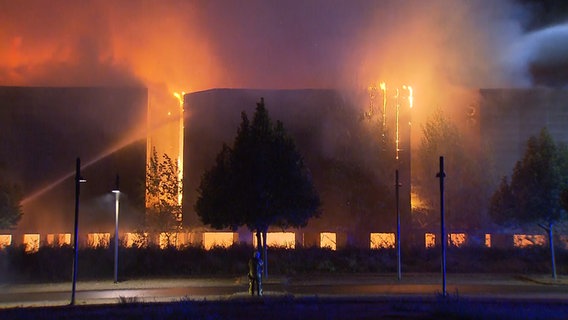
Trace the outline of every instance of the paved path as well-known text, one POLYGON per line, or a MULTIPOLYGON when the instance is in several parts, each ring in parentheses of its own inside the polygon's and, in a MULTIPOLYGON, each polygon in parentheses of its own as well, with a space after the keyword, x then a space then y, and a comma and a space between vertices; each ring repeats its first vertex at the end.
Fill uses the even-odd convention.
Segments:
MULTIPOLYGON (((440 276, 431 274, 415 274, 403 275, 403 280, 397 281, 396 275, 351 274, 347 275, 331 275, 287 277, 271 276, 264 283, 265 296, 324 297, 339 297, 356 299, 390 297, 427 297, 434 298, 440 295, 442 289, 440 276)), ((210 300, 248 297, 247 291, 248 285, 245 277, 235 278, 163 279, 139 280, 131 280, 115 283, 111 281, 77 282, 76 304, 97 304, 133 301, 144 302, 149 301, 210 300)), ((447 293, 451 296, 467 297, 473 299, 488 299, 495 298, 513 300, 568 301, 568 277, 560 277, 557 281, 545 275, 520 276, 514 275, 461 274, 447 276, 447 293)), ((71 293, 71 283, 59 283, 55 284, 30 284, 0 285, 0 308, 7 308, 25 306, 44 306, 69 304, 71 293)))

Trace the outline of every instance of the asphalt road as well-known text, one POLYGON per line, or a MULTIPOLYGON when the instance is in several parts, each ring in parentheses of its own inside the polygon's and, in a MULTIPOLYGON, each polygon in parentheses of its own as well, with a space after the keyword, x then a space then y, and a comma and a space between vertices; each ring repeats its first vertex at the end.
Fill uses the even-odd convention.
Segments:
MULTIPOLYGON (((442 291, 441 278, 436 275, 416 275, 404 276, 401 282, 393 275, 332 275, 330 276, 308 276, 291 278, 285 277, 269 277, 264 285, 265 296, 324 297, 362 298, 369 297, 438 297, 442 291)), ((100 304, 126 302, 156 302, 190 300, 209 300, 248 297, 246 278, 238 278, 131 280, 120 282, 116 284, 111 281, 81 282, 77 283, 76 304, 100 304)), ((447 291, 448 296, 454 296, 484 299, 493 298, 512 300, 551 301, 568 301, 568 279, 553 280, 542 276, 493 275, 454 275, 448 278, 447 291)), ((59 283, 57 284, 34 284, 0 285, 0 308, 60 305, 69 304, 71 295, 71 283, 59 283)))

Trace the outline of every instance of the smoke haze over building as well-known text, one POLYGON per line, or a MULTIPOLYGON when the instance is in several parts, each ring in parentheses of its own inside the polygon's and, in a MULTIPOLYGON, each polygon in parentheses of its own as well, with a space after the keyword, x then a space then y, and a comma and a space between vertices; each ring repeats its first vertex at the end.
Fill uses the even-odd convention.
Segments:
POLYGON ((2 1, 0 13, 2 24, 0 39, 7 47, 0 52, 0 85, 52 85, 59 86, 82 85, 144 84, 149 87, 164 85, 170 90, 195 91, 218 87, 291 88, 358 88, 380 79, 397 83, 407 82, 419 87, 430 88, 445 85, 472 87, 514 86, 518 79, 507 78, 502 64, 507 48, 522 36, 521 23, 526 13, 510 1, 379 1, 363 0, 353 1, 323 0, 270 2, 257 0, 242 2, 213 0, 209 1, 84 1, 79 3, 66 1, 2 1))

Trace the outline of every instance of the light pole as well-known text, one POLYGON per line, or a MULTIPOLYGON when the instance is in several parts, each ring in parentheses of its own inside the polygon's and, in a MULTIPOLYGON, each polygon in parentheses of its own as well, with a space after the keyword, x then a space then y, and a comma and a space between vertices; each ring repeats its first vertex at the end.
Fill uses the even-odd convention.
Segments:
POLYGON ((397 270, 398 280, 400 281, 402 277, 401 272, 401 229, 400 210, 400 206, 399 204, 400 200, 399 193, 399 189, 401 185, 399 181, 399 173, 398 168, 395 172, 396 203, 397 223, 396 247, 397 253, 397 270))
POLYGON ((440 181, 440 201, 441 223, 440 222, 441 230, 440 235, 441 241, 442 255, 441 259, 442 283, 442 293, 445 298, 447 294, 446 287, 446 245, 447 239, 445 229, 445 216, 444 193, 444 179, 446 175, 444 171, 444 157, 440 155, 439 162, 439 171, 436 177, 438 177, 440 181))
POLYGON ((118 256, 119 232, 118 228, 119 208, 120 191, 119 188, 119 176, 117 173, 115 187, 112 191, 115 195, 115 222, 114 245, 114 283, 118 283, 118 256))
POLYGON ((76 161, 75 187, 75 205, 74 228, 74 250, 72 282, 72 286, 71 305, 75 305, 76 281, 78 264, 77 266, 78 258, 78 226, 79 206, 80 184, 87 181, 81 177, 80 170, 80 158, 77 158, 76 161))

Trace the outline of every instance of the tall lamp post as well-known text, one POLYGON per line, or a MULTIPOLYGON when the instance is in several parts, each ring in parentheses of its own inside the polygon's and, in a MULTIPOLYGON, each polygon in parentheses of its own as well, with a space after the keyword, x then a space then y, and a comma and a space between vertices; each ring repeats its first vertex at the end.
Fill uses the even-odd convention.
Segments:
POLYGON ((447 238, 445 228, 445 215, 444 192, 444 179, 446 175, 444 171, 444 157, 440 155, 439 162, 439 171, 436 177, 438 177, 440 181, 440 200, 441 224, 440 222, 441 230, 440 235, 441 241, 442 255, 441 259, 442 283, 442 291, 443 297, 447 297, 446 284, 446 246, 447 238))
POLYGON ((77 276, 77 272, 78 264, 77 266, 78 258, 78 228, 79 206, 80 184, 87 181, 81 177, 80 170, 80 158, 77 158, 76 161, 75 187, 75 204, 74 227, 74 254, 73 263, 72 286, 71 305, 75 305, 76 282, 77 276))
POLYGON ((396 248, 397 254, 397 277, 399 281, 402 279, 401 268, 401 228, 400 211, 400 207, 399 203, 400 201, 399 192, 399 188, 402 186, 399 181, 399 173, 398 168, 395 172, 396 203, 397 223, 396 248))
POLYGON ((115 195, 115 222, 114 245, 114 283, 118 283, 118 257, 119 237, 118 223, 119 213, 119 201, 120 197, 119 182, 119 176, 117 173, 115 187, 112 191, 115 195))

